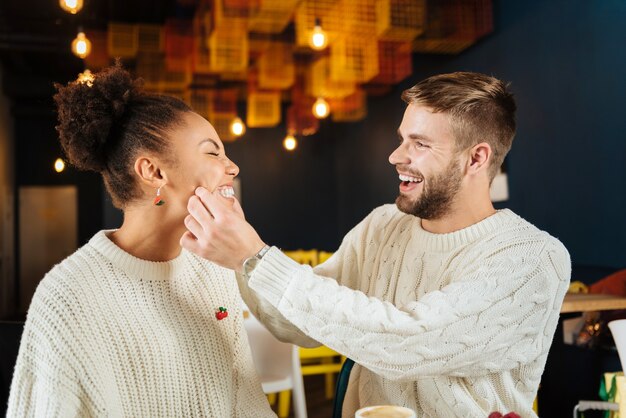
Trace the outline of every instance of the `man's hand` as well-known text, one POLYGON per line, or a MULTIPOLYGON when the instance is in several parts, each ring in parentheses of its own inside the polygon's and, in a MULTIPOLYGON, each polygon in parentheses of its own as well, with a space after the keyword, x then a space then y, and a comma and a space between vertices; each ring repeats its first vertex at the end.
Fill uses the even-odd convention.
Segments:
POLYGON ((185 225, 188 230, 181 238, 180 243, 182 247, 200 256, 224 267, 239 271, 246 259, 253 256, 264 247, 264 243, 251 225, 246 222, 239 202, 235 198, 232 207, 218 192, 210 193, 207 189, 199 187, 189 200, 188 205, 189 214, 185 219, 185 225))

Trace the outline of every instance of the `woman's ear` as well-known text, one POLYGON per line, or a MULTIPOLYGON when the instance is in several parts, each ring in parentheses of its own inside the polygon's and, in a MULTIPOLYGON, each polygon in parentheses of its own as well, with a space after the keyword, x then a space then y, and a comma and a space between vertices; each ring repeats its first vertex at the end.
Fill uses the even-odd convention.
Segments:
POLYGON ((487 169, 490 163, 492 156, 492 150, 489 144, 485 142, 474 145, 470 150, 470 156, 468 170, 469 173, 474 173, 474 174, 487 169))
POLYGON ((148 156, 141 156, 136 159, 134 166, 134 169, 139 178, 141 183, 153 188, 158 188, 167 183, 167 178, 160 168, 160 161, 154 157, 148 156))

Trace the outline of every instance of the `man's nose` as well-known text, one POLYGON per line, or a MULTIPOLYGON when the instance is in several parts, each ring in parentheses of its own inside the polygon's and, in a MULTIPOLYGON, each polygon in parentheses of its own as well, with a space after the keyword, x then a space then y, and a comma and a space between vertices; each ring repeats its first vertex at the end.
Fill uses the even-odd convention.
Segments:
POLYGON ((409 161, 403 146, 401 143, 389 156, 388 160, 389 160, 390 164, 394 165, 401 164, 407 164, 411 161, 409 161))

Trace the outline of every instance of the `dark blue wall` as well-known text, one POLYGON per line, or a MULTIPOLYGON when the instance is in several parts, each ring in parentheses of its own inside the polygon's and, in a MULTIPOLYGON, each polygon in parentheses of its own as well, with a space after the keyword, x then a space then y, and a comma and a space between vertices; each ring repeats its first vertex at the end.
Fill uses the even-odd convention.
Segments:
POLYGON ((401 91, 426 77, 436 73, 466 70, 488 73, 510 82, 518 103, 518 133, 508 160, 510 200, 504 204, 541 228, 561 239, 571 252, 574 263, 615 267, 626 266, 626 166, 622 163, 626 156, 626 113, 623 98, 626 91, 626 0, 561 0, 494 1, 495 32, 458 56, 415 55, 413 75, 387 96, 369 100, 369 117, 363 122, 347 124, 324 122, 321 132, 312 137, 302 139, 297 153, 289 155, 279 147, 285 129, 251 129, 243 141, 230 145, 228 151, 241 167, 244 207, 252 223, 257 226, 266 240, 288 248, 307 247, 335 248, 344 234, 375 206, 395 199, 398 179, 386 158, 397 143, 396 130, 405 107, 399 98, 401 91))
POLYGON ((497 33, 454 62, 454 66, 492 73, 511 82, 517 97, 519 127, 516 142, 509 158, 511 197, 508 206, 529 220, 560 238, 569 249, 575 263, 614 266, 626 266, 626 220, 623 209, 626 204, 626 169, 623 163, 626 156, 626 120, 622 97, 626 92, 626 2, 619 0, 588 1, 583 0, 499 2, 496 11, 497 33))

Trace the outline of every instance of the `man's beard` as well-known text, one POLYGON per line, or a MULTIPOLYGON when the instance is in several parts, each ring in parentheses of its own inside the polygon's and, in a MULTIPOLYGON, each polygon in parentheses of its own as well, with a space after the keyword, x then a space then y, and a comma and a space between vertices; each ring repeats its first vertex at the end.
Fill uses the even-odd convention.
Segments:
POLYGON ((400 211, 413 215, 422 219, 431 220, 440 219, 449 212, 455 197, 459 191, 462 183, 463 174, 458 162, 455 158, 444 170, 428 179, 418 172, 412 173, 418 177, 423 178, 423 190, 421 195, 415 201, 403 194, 399 195, 396 200, 396 205, 400 211))

